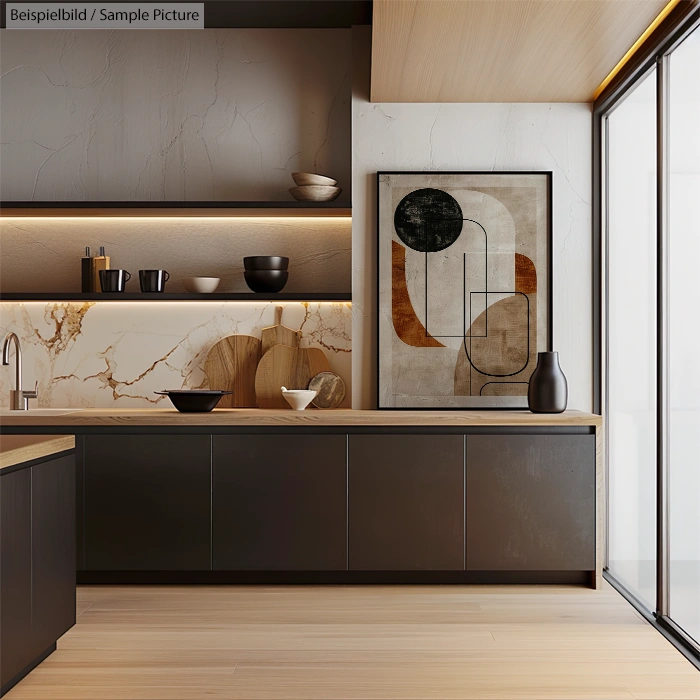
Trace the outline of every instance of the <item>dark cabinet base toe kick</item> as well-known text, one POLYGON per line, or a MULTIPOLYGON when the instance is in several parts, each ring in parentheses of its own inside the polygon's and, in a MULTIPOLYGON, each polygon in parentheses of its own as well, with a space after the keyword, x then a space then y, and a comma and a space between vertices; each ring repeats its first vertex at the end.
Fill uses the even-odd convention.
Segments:
POLYGON ((268 431, 250 434, 88 434, 78 437, 78 582, 91 583, 573 583, 600 586, 596 492, 600 488, 595 429, 527 433, 521 429, 496 433, 438 432, 417 428, 412 432, 371 431, 342 433, 268 431))
POLYGON ((289 585, 574 585, 589 586, 593 584, 595 571, 476 571, 472 572, 458 571, 383 571, 363 572, 341 571, 208 571, 78 571, 77 581, 79 585, 289 585))

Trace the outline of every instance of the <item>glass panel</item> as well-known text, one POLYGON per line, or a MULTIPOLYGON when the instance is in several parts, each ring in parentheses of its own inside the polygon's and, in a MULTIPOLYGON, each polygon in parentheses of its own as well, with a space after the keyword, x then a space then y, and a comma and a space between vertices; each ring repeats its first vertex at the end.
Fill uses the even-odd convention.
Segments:
POLYGON ((670 57, 670 187, 669 296, 670 305, 669 370, 670 548, 670 617, 694 639, 700 641, 700 318, 698 273, 700 269, 700 212, 697 205, 700 192, 700 31, 696 30, 670 57))
POLYGON ((656 539, 656 251, 656 76, 651 72, 608 117, 609 148, 608 309, 608 413, 609 477, 609 572, 652 611, 655 607, 656 585, 655 555, 656 539))

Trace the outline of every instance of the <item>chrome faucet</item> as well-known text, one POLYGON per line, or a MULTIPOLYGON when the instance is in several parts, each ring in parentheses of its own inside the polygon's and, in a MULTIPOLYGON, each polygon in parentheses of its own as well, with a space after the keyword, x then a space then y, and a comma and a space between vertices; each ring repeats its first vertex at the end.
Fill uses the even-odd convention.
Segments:
POLYGON ((13 331, 5 337, 2 356, 2 365, 10 365, 10 343, 14 341, 16 352, 16 372, 15 389, 10 392, 10 410, 28 410, 28 399, 38 397, 38 381, 33 391, 26 391, 22 389, 22 362, 20 342, 18 337, 13 331))

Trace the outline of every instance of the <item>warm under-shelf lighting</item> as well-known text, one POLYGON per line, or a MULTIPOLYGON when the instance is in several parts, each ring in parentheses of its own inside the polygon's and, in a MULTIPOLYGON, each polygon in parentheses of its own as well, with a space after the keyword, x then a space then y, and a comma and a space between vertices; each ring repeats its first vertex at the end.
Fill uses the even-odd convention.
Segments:
POLYGON ((89 300, 81 301, 71 300, 63 301, 59 300, 43 301, 32 300, 28 301, 8 301, 0 298, 0 305, 4 304, 38 305, 44 307, 48 304, 69 304, 82 305, 86 303, 92 304, 96 303, 121 306, 126 305, 131 305, 142 308, 153 305, 161 306, 165 304, 172 305, 184 305, 191 306, 194 302, 198 305, 215 305, 219 307, 223 304, 230 305, 261 305, 272 304, 284 306, 307 303, 317 305, 353 305, 350 300, 337 301, 321 300, 315 300, 307 301, 300 298, 299 300, 223 300, 211 301, 198 299, 186 300, 170 300, 166 299, 150 301, 128 300, 121 301, 115 300, 89 300))
POLYGON ((670 0, 649 26, 625 54, 603 81, 595 91, 593 95, 593 100, 597 99, 603 91, 632 57, 640 47, 679 3, 682 0, 670 0))
POLYGON ((341 221, 348 221, 352 218, 348 216, 280 216, 163 216, 151 215, 129 216, 59 216, 53 215, 45 216, 39 214, 35 215, 0 215, 0 221, 23 220, 21 221, 40 219, 44 221, 104 221, 108 220, 117 221, 133 220, 158 222, 163 221, 224 221, 228 222, 239 221, 285 220, 289 222, 306 221, 322 221, 326 220, 341 221))

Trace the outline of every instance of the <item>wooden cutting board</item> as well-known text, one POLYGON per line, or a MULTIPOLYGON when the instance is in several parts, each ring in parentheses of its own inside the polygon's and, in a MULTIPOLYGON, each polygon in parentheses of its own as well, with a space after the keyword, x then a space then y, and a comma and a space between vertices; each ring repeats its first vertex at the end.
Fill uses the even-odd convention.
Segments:
POLYGON ((258 364, 262 355, 260 339, 246 335, 231 335, 216 343, 210 350, 206 359, 204 369, 207 376, 210 389, 234 391, 232 395, 224 396, 217 406, 221 408, 233 408, 256 407, 255 377, 258 364))
POLYGON ((258 366, 255 378, 255 389, 259 408, 289 408, 281 392, 281 387, 284 386, 289 389, 306 389, 311 379, 321 372, 329 371, 330 367, 327 359, 323 351, 317 348, 301 348, 282 345, 274 345, 269 351, 264 354, 258 366))
POLYGON ((282 325, 281 324, 283 309, 282 305, 275 308, 275 325, 268 327, 262 328, 262 354, 265 355, 269 349, 278 344, 285 345, 292 347, 298 347, 300 343, 300 332, 282 325))
POLYGON ((312 378, 309 383, 308 389, 316 391, 318 395, 311 401, 315 406, 322 409, 330 409, 337 408, 342 402, 346 394, 346 387, 342 378, 333 372, 321 372, 312 378))

